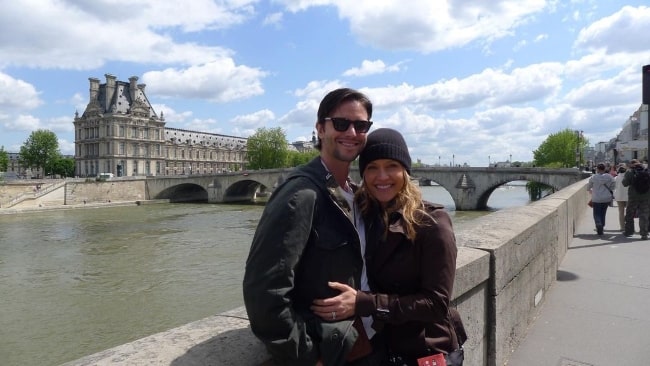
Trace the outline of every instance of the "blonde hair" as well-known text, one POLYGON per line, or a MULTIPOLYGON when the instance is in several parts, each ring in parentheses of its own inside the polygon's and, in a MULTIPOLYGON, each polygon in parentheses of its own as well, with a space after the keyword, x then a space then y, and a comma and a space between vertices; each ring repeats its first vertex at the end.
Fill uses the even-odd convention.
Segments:
POLYGON ((390 216, 394 212, 400 211, 403 218, 406 235, 409 240, 415 240, 416 234, 416 226, 421 225, 425 223, 424 217, 430 218, 435 224, 436 220, 426 212, 422 200, 422 196, 418 186, 412 181, 406 169, 404 169, 404 185, 393 200, 384 210, 380 203, 368 192, 365 181, 363 181, 361 187, 356 193, 356 200, 364 217, 368 217, 374 214, 380 214, 384 227, 384 240, 388 232, 390 216))

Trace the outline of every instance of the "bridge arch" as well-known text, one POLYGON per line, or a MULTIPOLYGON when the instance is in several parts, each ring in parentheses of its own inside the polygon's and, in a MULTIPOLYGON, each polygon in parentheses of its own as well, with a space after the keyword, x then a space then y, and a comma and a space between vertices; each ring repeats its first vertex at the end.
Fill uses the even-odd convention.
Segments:
POLYGON ((161 191, 154 196, 153 199, 169 199, 170 202, 208 202, 208 193, 205 188, 198 184, 189 182, 187 183, 182 183, 172 186, 161 191))
MULTIPOLYGON (((427 179, 438 183, 449 192, 454 202, 456 210, 479 210, 487 208, 487 201, 494 190, 501 185, 513 181, 533 181, 545 184, 559 190, 585 178, 590 175, 573 168, 564 169, 526 168, 513 167, 504 168, 430 167, 413 167, 412 176, 418 179, 427 179)), ((169 196, 177 190, 165 191, 183 184, 193 184, 202 187, 207 193, 209 203, 244 201, 252 201, 259 189, 263 186, 271 191, 285 180, 292 168, 285 169, 273 169, 200 176, 185 176, 147 177, 147 183, 148 197, 158 197, 162 194, 169 196)), ((191 198, 201 197, 199 191, 195 192, 197 196, 190 194, 193 190, 188 186, 177 192, 183 192, 191 198)), ((358 168, 353 168, 349 174, 358 181, 358 168)))

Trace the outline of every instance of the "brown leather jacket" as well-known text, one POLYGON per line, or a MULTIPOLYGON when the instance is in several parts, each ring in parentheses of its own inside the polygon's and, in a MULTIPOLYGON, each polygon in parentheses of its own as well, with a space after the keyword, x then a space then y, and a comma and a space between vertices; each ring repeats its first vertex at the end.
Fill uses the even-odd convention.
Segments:
POLYGON ((404 233, 401 214, 393 213, 386 240, 382 240, 383 226, 377 215, 373 215, 374 219, 366 222, 366 262, 371 293, 358 292, 356 308, 357 314, 361 316, 372 315, 374 319, 373 328, 383 333, 392 352, 410 357, 420 357, 439 352, 448 353, 460 348, 452 323, 449 304, 452 294, 455 275, 457 250, 451 219, 442 206, 425 202, 426 210, 436 221, 424 217, 424 224, 417 227, 417 235, 414 241, 408 240, 404 233))

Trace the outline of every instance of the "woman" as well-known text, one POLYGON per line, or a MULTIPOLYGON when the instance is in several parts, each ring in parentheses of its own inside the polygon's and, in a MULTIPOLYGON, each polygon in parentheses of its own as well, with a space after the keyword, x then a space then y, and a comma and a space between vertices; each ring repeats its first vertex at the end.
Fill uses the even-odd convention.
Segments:
POLYGON ((364 219, 366 238, 365 258, 370 292, 356 291, 345 285, 336 283, 330 285, 343 292, 335 303, 334 298, 315 301, 312 311, 323 318, 336 309, 353 308, 355 315, 363 317, 371 315, 373 319, 372 328, 378 332, 372 339, 373 349, 387 349, 388 353, 380 365, 418 365, 418 360, 433 357, 443 357, 450 366, 463 365, 463 351, 461 346, 466 337, 457 312, 450 305, 455 275, 457 250, 451 220, 441 205, 433 204, 422 200, 419 189, 410 179, 411 160, 404 139, 397 131, 385 128, 376 130, 367 136, 367 143, 359 158, 359 167, 363 182, 355 197, 364 219), (344 303, 343 298, 353 298, 354 302, 344 303), (355 296, 344 296, 352 292, 355 296))
POLYGON ((626 169, 625 163, 620 163, 617 176, 615 178, 615 182, 614 199, 616 200, 618 208, 618 214, 620 229, 621 232, 624 232, 625 228, 625 211, 628 199, 628 187, 623 186, 622 183, 626 169))
POLYGON ((606 172, 606 167, 603 163, 599 163, 596 170, 596 174, 589 179, 588 188, 592 194, 591 200, 592 204, 594 222, 596 227, 597 234, 601 237, 604 233, 604 229, 607 208, 613 199, 613 191, 615 187, 615 178, 606 172))

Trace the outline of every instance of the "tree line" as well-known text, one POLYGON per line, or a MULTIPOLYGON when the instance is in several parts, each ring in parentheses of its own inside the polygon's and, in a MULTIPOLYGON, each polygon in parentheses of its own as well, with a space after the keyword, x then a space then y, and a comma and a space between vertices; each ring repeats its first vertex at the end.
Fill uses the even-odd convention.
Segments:
MULTIPOLYGON (((294 167, 308 162, 319 154, 318 150, 301 151, 291 150, 284 130, 280 127, 273 128, 258 128, 255 133, 248 138, 247 148, 248 154, 248 168, 253 170, 294 167)), ((19 162, 22 166, 34 169, 41 169, 44 173, 66 177, 74 176, 74 159, 64 157, 60 154, 58 139, 54 133, 47 130, 40 129, 33 132, 20 148, 19 157, 19 162)), ((568 128, 548 136, 533 153, 534 158, 532 165, 539 167, 558 168, 582 165, 584 155, 578 152, 584 152, 589 145, 589 141, 568 128)), ((527 186, 531 199, 539 199, 549 187, 530 181, 527 186)), ((0 146, 0 171, 7 171, 9 160, 8 153, 0 146)), ((416 165, 420 165, 421 161, 417 158, 416 165)))
MULTIPOLYGON (((43 171, 42 172, 47 175, 66 177, 70 177, 74 175, 74 169, 75 165, 74 158, 68 158, 63 156, 60 151, 57 137, 55 133, 44 129, 33 131, 21 147, 18 156, 20 166, 43 171)), ((0 148, 0 172, 7 172, 9 161, 9 155, 2 145, 0 148)))

